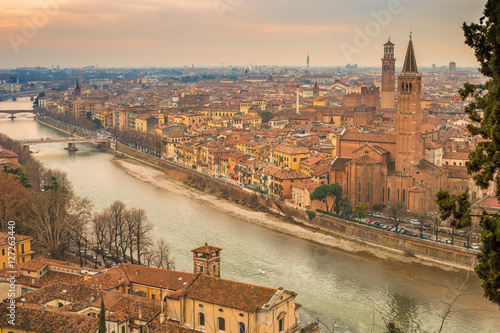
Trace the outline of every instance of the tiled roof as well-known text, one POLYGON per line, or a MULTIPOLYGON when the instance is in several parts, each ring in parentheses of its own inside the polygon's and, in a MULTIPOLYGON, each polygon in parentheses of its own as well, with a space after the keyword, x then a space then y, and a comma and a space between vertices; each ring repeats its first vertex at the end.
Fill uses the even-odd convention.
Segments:
POLYGON ((310 153, 309 149, 308 148, 300 147, 294 147, 282 144, 273 148, 273 150, 279 152, 287 154, 305 154, 310 153))
POLYGON ((194 279, 196 275, 192 273, 175 271, 164 269, 128 264, 121 264, 119 267, 124 271, 129 280, 133 283, 151 286, 159 288, 165 288, 171 290, 178 290, 183 288, 194 279))
POLYGON ((51 264, 61 266, 67 266, 67 263, 63 261, 52 259, 39 257, 29 261, 23 263, 19 263, 16 267, 23 270, 36 271, 43 267, 43 266, 47 264, 51 264))
POLYGON ((331 169, 333 171, 344 171, 346 166, 352 159, 348 158, 343 158, 337 157, 332 164, 331 169))
POLYGON ((380 162, 368 155, 362 155, 362 156, 355 159, 351 161, 351 163, 356 164, 362 164, 366 165, 371 164, 379 164, 380 162))
MULTIPOLYGON (((52 307, 48 306, 44 309, 39 304, 24 304, 19 301, 16 305, 16 314, 15 329, 20 330, 34 332, 69 333, 92 333, 97 331, 98 327, 98 318, 64 312, 58 310, 52 307)), ((0 327, 8 329, 13 327, 7 322, 11 319, 7 315, 10 311, 7 307, 6 302, 0 306, 0 327)))
POLYGON ((396 144, 396 135, 392 134, 380 133, 362 133, 355 131, 347 131, 341 138, 342 141, 351 141, 374 142, 378 142, 389 143, 396 144))
POLYGON ((467 152, 458 152, 448 151, 443 154, 443 159, 454 159, 465 160, 469 160, 469 153, 467 152))
POLYGON ((477 206, 481 207, 486 208, 500 209, 500 202, 497 197, 493 196, 489 196, 477 203, 477 206))
POLYGON ((223 249, 216 247, 207 245, 206 243, 204 246, 192 250, 192 252, 196 253, 209 254, 215 253, 220 251, 223 249))
POLYGON ((467 168, 464 166, 456 166, 444 165, 446 166, 442 166, 448 171, 448 175, 451 179, 452 178, 468 179, 471 177, 467 172, 467 168))
MULTIPOLYGON (((8 237, 12 237, 6 232, 0 232, 0 246, 8 245, 8 237)), ((32 237, 24 235, 18 234, 16 234, 14 235, 16 243, 17 242, 19 242, 27 240, 32 239, 32 237)))
POLYGON ((260 309, 269 302, 272 297, 277 291, 277 289, 270 288, 233 281, 219 278, 203 274, 199 274, 195 280, 182 292, 180 296, 184 296, 190 299, 194 299, 200 301, 250 312, 260 309))

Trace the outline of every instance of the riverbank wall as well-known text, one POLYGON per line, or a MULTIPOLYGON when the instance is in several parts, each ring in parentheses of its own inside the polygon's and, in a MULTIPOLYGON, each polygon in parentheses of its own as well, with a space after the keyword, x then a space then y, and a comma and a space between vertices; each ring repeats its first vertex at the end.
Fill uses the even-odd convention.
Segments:
POLYGON ((391 249, 396 253, 406 256, 443 261, 448 264, 464 267, 473 267, 476 263, 476 251, 464 249, 440 243, 408 236, 402 235, 334 217, 317 213, 310 221, 305 210, 293 207, 286 203, 262 194, 249 194, 248 190, 238 185, 219 180, 209 175, 204 174, 185 166, 155 158, 119 143, 116 150, 158 168, 171 177, 184 182, 198 189, 216 194, 227 191, 231 195, 222 197, 242 204, 248 201, 241 198, 257 196, 249 201, 256 202, 261 208, 254 205, 250 208, 262 210, 267 209, 288 218, 288 221, 316 231, 330 233, 369 245, 391 249), (186 181, 189 177, 199 177, 205 181, 186 181))
MULTIPOLYGON (((371 246, 380 248, 409 257, 414 257, 435 262, 441 262, 446 265, 461 267, 472 267, 476 265, 476 257, 477 251, 452 246, 445 244, 398 234, 358 223, 318 213, 310 221, 305 210, 263 194, 257 193, 245 188, 238 184, 219 179, 183 165, 161 159, 127 146, 118 142, 110 142, 110 152, 114 152, 116 156, 130 157, 160 170, 172 178, 199 190, 215 195, 258 211, 268 211, 283 216, 286 222, 296 224, 313 231, 328 234, 371 246)), ((43 119, 38 119, 42 124, 70 133, 71 128, 43 119)))

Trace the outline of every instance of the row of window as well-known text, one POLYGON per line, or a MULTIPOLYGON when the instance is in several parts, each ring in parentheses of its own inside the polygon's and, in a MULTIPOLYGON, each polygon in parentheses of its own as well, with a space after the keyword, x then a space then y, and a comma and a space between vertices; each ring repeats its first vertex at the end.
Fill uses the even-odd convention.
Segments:
MULTIPOLYGON (((225 319, 222 317, 217 317, 217 330, 220 331, 224 331, 226 330, 226 326, 225 319)), ((205 317, 204 313, 200 312, 198 314, 198 321, 200 326, 205 326, 205 317)), ((246 333, 246 328, 244 323, 239 321, 238 326, 238 333, 246 333)), ((278 322, 279 328, 279 332, 285 331, 284 330, 284 318, 280 318, 278 322)))

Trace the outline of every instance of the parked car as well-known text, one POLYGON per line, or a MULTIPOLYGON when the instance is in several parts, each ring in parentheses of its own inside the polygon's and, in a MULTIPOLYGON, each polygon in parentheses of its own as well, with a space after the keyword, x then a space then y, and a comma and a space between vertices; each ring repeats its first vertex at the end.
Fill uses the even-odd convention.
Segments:
POLYGON ((428 239, 428 236, 424 235, 419 235, 416 237, 423 239, 428 239))
POLYGON ((419 221, 415 219, 411 219, 409 222, 411 223, 409 224, 419 225, 421 224, 420 221, 419 221))
POLYGON ((472 243, 471 246, 471 248, 475 250, 479 250, 479 246, 475 243, 472 243))

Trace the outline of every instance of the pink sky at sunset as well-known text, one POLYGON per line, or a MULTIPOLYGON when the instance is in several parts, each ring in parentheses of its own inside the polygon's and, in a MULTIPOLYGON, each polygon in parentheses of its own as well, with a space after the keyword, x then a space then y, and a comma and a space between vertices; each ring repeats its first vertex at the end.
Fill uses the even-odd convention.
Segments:
POLYGON ((460 66, 474 66, 476 62, 470 49, 463 44, 462 22, 478 22, 485 4, 484 0, 235 0, 106 0, 0 0, 0 68, 27 66, 84 66, 98 63, 100 67, 141 66, 180 66, 184 65, 209 66, 224 64, 239 65, 305 65, 306 53, 310 54, 312 66, 343 66, 349 62, 365 66, 379 66, 383 45, 389 36, 396 45, 396 57, 403 59, 410 29, 412 31, 419 66, 446 65, 453 60, 460 66), (359 43, 359 31, 369 31, 369 36, 359 43), (377 21, 375 13, 390 13, 382 18, 386 21, 377 21))

